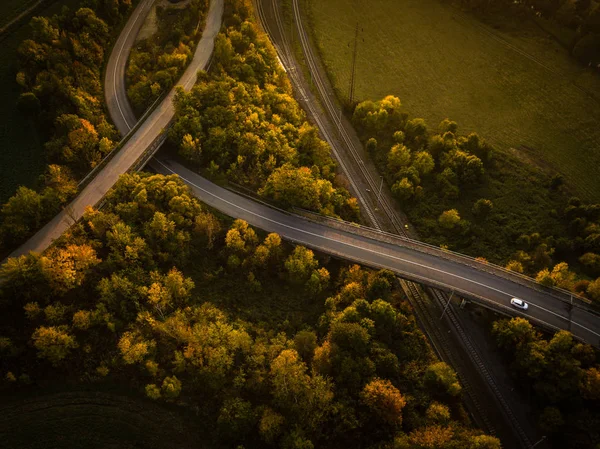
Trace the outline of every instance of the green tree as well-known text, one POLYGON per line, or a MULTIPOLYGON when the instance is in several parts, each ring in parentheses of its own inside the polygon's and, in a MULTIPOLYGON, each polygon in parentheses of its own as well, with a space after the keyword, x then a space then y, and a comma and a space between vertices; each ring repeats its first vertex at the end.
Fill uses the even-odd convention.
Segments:
POLYGON ((591 299, 595 301, 600 302, 600 277, 594 281, 590 283, 587 289, 587 293, 591 299))
POLYGON ((520 317, 509 320, 501 320, 494 322, 492 332, 495 337, 499 347, 507 351, 511 352, 520 347, 536 341, 539 339, 539 335, 535 330, 529 321, 520 317))
POLYGON ((317 346, 317 337, 314 331, 304 330, 297 333, 294 338, 294 347, 305 363, 310 363, 314 354, 314 352, 317 346))
POLYGON ((428 152, 424 151, 414 153, 413 159, 412 166, 416 168, 421 176, 425 176, 431 173, 435 167, 435 163, 432 156, 428 152))
POLYGON ((438 402, 434 402, 427 408, 426 415, 428 421, 432 424, 438 424, 443 425, 449 422, 451 417, 449 408, 445 405, 438 402))
POLYGON ((256 419, 254 411, 250 402, 237 397, 226 399, 221 407, 217 421, 219 433, 224 441, 243 442, 252 428, 256 419))
POLYGON ((401 170, 401 169, 409 166, 411 161, 411 152, 407 147, 402 144, 395 144, 391 149, 388 154, 387 165, 389 171, 394 174, 401 170))
POLYGON ((474 203, 472 212, 478 219, 485 220, 489 216, 492 211, 494 206, 492 201, 483 198, 478 200, 474 203))
POLYGON ((450 366, 443 362, 437 362, 428 366, 423 378, 426 385, 434 391, 453 397, 458 396, 462 389, 459 383, 455 372, 450 366))
POLYGON ((413 197, 415 193, 415 189, 413 183, 405 177, 396 182, 392 187, 392 192, 399 200, 404 202, 407 201, 413 197))
POLYGON ((32 336, 33 343, 38 352, 38 357, 45 359, 51 362, 54 366, 58 366, 62 360, 69 356, 72 350, 79 347, 74 337, 69 334, 66 326, 50 327, 41 326, 35 330, 32 336))
POLYGON ((443 229, 449 230, 453 229, 460 223, 461 219, 460 215, 456 209, 452 209, 446 211, 442 213, 438 219, 438 222, 443 229))
POLYGON ((596 401, 600 401, 600 368, 596 367, 591 367, 584 371, 582 378, 579 385, 581 393, 583 397, 589 400, 596 401))
POLYGON ((147 397, 151 399, 156 400, 160 398, 161 396, 161 392, 159 387, 155 384, 147 384, 145 388, 145 392, 147 397))
POLYGON ((585 267, 586 272, 592 276, 600 276, 600 255, 593 253, 586 253, 579 258, 579 262, 585 267))
POLYGON ((287 271, 288 275, 292 282, 297 283, 304 283, 318 266, 318 262, 314 257, 314 253, 310 250, 301 246, 297 246, 287 259, 285 262, 285 267, 287 271))
POLYGON ((507 264, 505 268, 510 271, 513 271, 517 273, 524 273, 524 269, 523 265, 520 261, 512 260, 507 263, 507 264))
POLYGON ((539 424, 543 431, 548 433, 552 433, 559 432, 561 428, 565 423, 561 413, 559 409, 556 407, 549 406, 551 407, 545 407, 540 415, 539 420, 539 424))
POLYGON ((21 186, 17 190, 16 194, 9 199, 2 207, 1 211, 2 221, 2 236, 6 244, 13 244, 22 240, 30 235, 35 230, 39 228, 46 215, 43 207, 42 196, 33 190, 21 186))
POLYGON ((266 443, 271 444, 275 442, 282 432, 284 427, 285 419, 284 417, 267 406, 263 412, 259 424, 259 432, 262 438, 266 443))
POLYGON ((161 393, 164 398, 171 399, 176 399, 180 394, 182 388, 182 384, 176 376, 173 376, 164 378, 161 388, 161 393))

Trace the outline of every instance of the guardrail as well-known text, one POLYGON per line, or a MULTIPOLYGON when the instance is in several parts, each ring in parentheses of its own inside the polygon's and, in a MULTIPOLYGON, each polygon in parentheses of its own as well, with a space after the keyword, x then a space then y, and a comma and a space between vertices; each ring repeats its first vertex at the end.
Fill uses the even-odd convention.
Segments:
POLYGON ((320 222, 325 221, 333 225, 338 226, 349 232, 357 233, 357 229, 368 234, 373 239, 394 244, 400 243, 413 249, 450 260, 459 262, 502 277, 550 295, 565 303, 585 310, 600 317, 600 311, 591 305, 591 302, 569 291, 555 287, 547 287, 538 283, 533 279, 523 274, 511 271, 493 263, 480 261, 473 257, 447 250, 441 249, 435 246, 403 236, 386 232, 358 224, 327 216, 299 208, 295 208, 296 213, 320 222))
POLYGON ((107 164, 125 145, 143 124, 148 117, 166 97, 170 91, 166 91, 157 98, 154 102, 144 113, 137 122, 119 142, 115 148, 108 153, 78 184, 78 190, 82 189, 93 180, 97 173, 103 169, 107 164))

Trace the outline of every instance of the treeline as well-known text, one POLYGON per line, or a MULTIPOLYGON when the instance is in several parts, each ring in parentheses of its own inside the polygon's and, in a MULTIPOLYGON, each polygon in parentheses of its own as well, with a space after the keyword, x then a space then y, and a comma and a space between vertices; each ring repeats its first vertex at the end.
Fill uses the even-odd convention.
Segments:
POLYGON ((131 0, 107 0, 91 2, 95 9, 81 8, 74 12, 64 9, 61 14, 50 17, 37 17, 31 20, 32 38, 24 41, 18 49, 20 70, 15 79, 23 91, 18 102, 18 109, 36 122, 40 129, 40 134, 47 140, 45 147, 49 165, 36 190, 20 187, 2 208, 0 212, 0 251, 14 248, 54 215, 77 191, 77 180, 98 164, 105 155, 111 151, 118 136, 113 126, 109 123, 104 110, 101 74, 106 49, 109 43, 111 27, 120 21, 131 7, 131 0))
POLYGON ((197 43, 202 34, 204 20, 208 5, 208 0, 192 0, 183 7, 156 6, 156 22, 157 30, 152 36, 136 42, 130 53, 126 76, 128 97, 135 111, 139 116, 159 98, 162 93, 171 89, 180 77, 192 58, 197 43))
POLYGON ((226 3, 224 30, 216 39, 211 72, 200 74, 198 82, 190 93, 178 92, 176 99, 176 119, 169 138, 185 159, 213 174, 224 174, 228 179, 253 190, 285 207, 296 206, 330 215, 338 215, 351 220, 357 219, 359 211, 357 202, 336 177, 335 164, 331 156, 329 146, 319 138, 317 130, 306 121, 306 116, 293 97, 289 81, 279 64, 273 47, 253 21, 251 3, 239 0, 226 3))
POLYGON ((503 264, 510 270, 532 276, 544 285, 561 287, 600 302, 600 204, 585 204, 577 198, 567 199, 562 189, 562 177, 549 178, 530 169, 501 152, 494 153, 494 149, 475 133, 460 136, 457 123, 446 119, 435 129, 429 129, 423 119, 410 119, 404 111, 398 98, 389 96, 378 102, 366 101, 357 105, 352 119, 361 138, 391 187, 392 192, 422 236, 431 243, 503 264), (539 216, 528 217, 530 208, 539 207, 539 216))
POLYGON ((393 273, 368 271, 356 266, 342 267, 334 276, 309 249, 284 245, 277 233, 261 237, 241 219, 228 225, 200 204, 176 176, 137 174, 121 176, 101 211, 88 209, 83 220, 44 255, 28 255, 8 262, 1 270, 3 281, 0 292, 0 370, 3 388, 14 389, 64 379, 76 382, 117 382, 136 388, 152 399, 180 404, 196 410, 208 441, 216 447, 262 447, 301 448, 326 447, 438 448, 500 449, 499 441, 469 428, 461 402, 461 387, 452 368, 436 360, 409 307, 400 294, 393 273), (302 300, 300 311, 318 306, 320 318, 279 320, 272 316, 291 294, 302 300), (256 320, 242 320, 234 312, 242 307, 258 308, 264 300, 272 300, 269 313, 256 320), (239 294, 218 306, 220 284, 226 292, 238 286, 239 294), (281 285, 289 292, 281 296, 281 285))
POLYGON ((501 320, 494 323, 493 332, 497 345, 509 362, 512 373, 521 392, 532 398, 539 412, 537 417, 540 427, 548 436, 553 447, 559 448, 596 449, 600 443, 600 366, 598 362, 597 354, 591 346, 577 343, 569 332, 563 331, 558 332, 549 339, 541 336, 526 319, 515 318, 511 320, 501 320))
POLYGON ((593 0, 521 0, 517 1, 509 0, 453 0, 462 5, 474 10, 486 13, 492 13, 500 11, 505 14, 507 10, 519 14, 536 14, 556 22, 562 26, 574 31, 573 39, 567 44, 572 55, 585 65, 600 66, 600 2, 593 0))

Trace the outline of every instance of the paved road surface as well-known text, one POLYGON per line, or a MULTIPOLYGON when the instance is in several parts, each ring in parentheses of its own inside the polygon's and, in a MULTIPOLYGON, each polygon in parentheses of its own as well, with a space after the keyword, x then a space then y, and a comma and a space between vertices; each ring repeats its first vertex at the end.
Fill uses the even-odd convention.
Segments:
POLYGON ((105 76, 104 90, 105 94, 105 99, 110 116, 118 131, 124 136, 133 128, 138 121, 128 100, 124 81, 129 55, 145 19, 150 11, 155 0, 142 0, 134 10, 116 42, 114 46, 108 61, 105 76))
MULTIPOLYGON (((202 201, 232 217, 240 218, 259 228, 280 234, 284 238, 316 249, 370 266, 390 269, 412 280, 438 287, 444 284, 466 296, 481 297, 500 305, 510 307, 509 302, 512 297, 525 298, 530 305, 530 309, 524 313, 515 310, 515 314, 524 316, 564 329, 569 329, 569 309, 568 305, 542 292, 466 265, 409 248, 379 241, 339 230, 283 213, 243 197, 213 184, 175 161, 154 159, 151 163, 152 168, 163 174, 178 174, 202 201)), ((572 330, 575 335, 597 347, 600 343, 600 318, 582 309, 574 308, 572 330)))
MULTIPOLYGON (((172 102, 174 91, 171 92, 138 129, 132 137, 69 205, 23 245, 12 253, 9 257, 17 257, 33 251, 41 253, 47 248, 71 226, 74 220, 81 218, 87 206, 96 205, 116 182, 120 176, 128 170, 154 141, 174 116, 174 108, 172 102)), ((197 71, 206 68, 210 60, 214 46, 214 41, 221 27, 223 11, 223 0, 211 0, 210 7, 203 36, 197 48, 192 62, 183 75, 179 83, 187 90, 192 88, 196 80, 197 71)), ((143 0, 131 17, 125 28, 127 30, 133 29, 139 21, 143 21, 142 14, 150 0, 143 0)), ((135 36, 133 32, 129 34, 121 33, 125 40, 125 46, 118 62, 122 68, 126 63, 126 45, 132 46, 135 36)), ((112 85, 117 87, 117 91, 122 91, 118 85, 124 83, 124 77, 117 77, 112 85)), ((119 74, 119 67, 113 66, 113 74, 119 74)), ((118 126, 126 126, 125 121, 118 126)), ((123 42, 120 38, 118 42, 123 42)))

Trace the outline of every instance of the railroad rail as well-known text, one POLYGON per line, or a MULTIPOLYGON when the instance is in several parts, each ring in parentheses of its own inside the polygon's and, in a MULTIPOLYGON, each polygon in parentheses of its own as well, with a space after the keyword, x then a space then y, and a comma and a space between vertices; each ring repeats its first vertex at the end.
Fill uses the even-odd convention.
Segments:
MULTIPOLYGON (((434 310, 445 310, 448 323, 453 329, 457 338, 488 387, 490 392, 516 435, 522 447, 527 448, 531 447, 531 442, 506 401, 503 397, 494 378, 485 365, 477 350, 461 325, 452 307, 448 307, 450 299, 442 292, 428 287, 430 298, 413 281, 401 280, 401 285, 439 357, 449 362, 456 369, 465 392, 467 401, 476 414, 473 418, 490 433, 495 434, 496 429, 481 403, 469 377, 469 368, 461 359, 454 354, 453 343, 439 328, 439 317, 436 321, 434 310), (434 303, 429 299, 434 297, 434 303)), ((334 154, 342 169, 348 176, 355 191, 359 188, 349 174, 349 169, 341 154, 348 154, 358 169, 358 173, 368 186, 371 193, 366 201, 365 197, 358 192, 358 198, 369 219, 377 232, 393 231, 391 235, 398 235, 404 239, 411 239, 402 220, 397 214, 385 195, 373 196, 377 191, 377 183, 363 162, 353 140, 346 129, 341 116, 337 117, 338 109, 327 93, 327 89, 316 63, 316 59, 303 24, 298 0, 292 0, 293 12, 305 59, 313 81, 326 112, 335 124, 346 150, 339 149, 310 101, 305 101, 312 116, 332 148, 334 154), (384 217, 378 217, 371 208, 380 206, 384 217)), ((296 72, 278 5, 276 0, 270 0, 278 30, 283 43, 283 49, 274 44, 296 89, 300 91, 302 98, 306 98, 296 72)), ((257 12, 267 34, 272 35, 260 0, 257 0, 257 12)))

